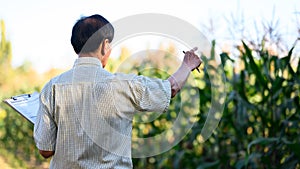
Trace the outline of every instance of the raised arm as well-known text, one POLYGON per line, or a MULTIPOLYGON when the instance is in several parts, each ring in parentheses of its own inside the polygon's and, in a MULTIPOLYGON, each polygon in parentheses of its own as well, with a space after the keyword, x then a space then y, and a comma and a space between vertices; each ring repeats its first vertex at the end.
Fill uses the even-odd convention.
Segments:
POLYGON ((191 71, 192 71, 200 66, 202 62, 200 58, 194 53, 197 49, 197 47, 196 47, 191 50, 186 52, 185 51, 185 55, 183 61, 181 65, 175 73, 168 78, 168 79, 171 84, 171 92, 172 92, 171 96, 173 97, 179 92, 186 82, 189 75, 191 71))

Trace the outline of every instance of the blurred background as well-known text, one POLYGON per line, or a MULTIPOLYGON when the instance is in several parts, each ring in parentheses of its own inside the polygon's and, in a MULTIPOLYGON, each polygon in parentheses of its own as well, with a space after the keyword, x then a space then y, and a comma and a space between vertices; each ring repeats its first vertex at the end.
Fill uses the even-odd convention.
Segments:
MULTIPOLYGON (((203 32, 211 44, 211 57, 221 59, 226 81, 226 95, 225 106, 220 123, 209 139, 203 142, 203 138, 200 134, 211 106, 212 93, 211 89, 212 85, 204 67, 215 64, 213 59, 201 67, 201 73, 193 72, 193 77, 196 82, 192 90, 188 90, 192 96, 195 89, 199 95, 199 108, 195 124, 181 142, 170 150, 157 156, 133 159, 135 168, 146 169, 155 169, 159 168, 170 169, 221 169, 225 168, 246 169, 258 168, 299 169, 300 165, 300 47, 300 2, 296 0, 285 1, 281 0, 248 1, 234 0, 217 0, 205 1, 199 0, 179 1, 159 0, 145 1, 130 0, 126 1, 101 1, 97 0, 77 1, 44 1, 30 0, 24 1, 8 0, 0 0, 0 38, 0 101, 15 95, 40 91, 44 84, 53 77, 70 68, 77 57, 70 43, 71 30, 73 25, 80 17, 97 13, 103 15, 112 23, 124 17, 142 13, 159 13, 171 15, 183 19, 203 32)), ((33 125, 1 101, 0 106, 0 168, 6 169, 15 168, 47 168, 50 160, 44 160, 39 156, 32 137, 33 125)), ((168 73, 158 70, 170 70, 176 61, 173 56, 182 56, 182 46, 171 39, 154 36, 141 36, 134 39, 129 39, 114 47, 111 57, 106 69, 112 72, 118 71, 119 65, 138 51, 155 50, 159 53, 149 52, 148 60, 142 65, 138 62, 131 62, 132 68, 128 71, 149 76, 164 78, 168 77, 168 73), (143 69, 149 66, 160 68, 147 70, 143 69), (160 62, 169 63, 161 65, 160 62)), ((190 105, 180 105, 182 97, 178 95, 172 101, 168 113, 162 115, 153 121, 146 123, 134 123, 133 130, 133 136, 140 137, 149 137, 168 129, 176 118, 181 107, 190 105)), ((218 69, 211 69, 216 73, 220 73, 218 69)))

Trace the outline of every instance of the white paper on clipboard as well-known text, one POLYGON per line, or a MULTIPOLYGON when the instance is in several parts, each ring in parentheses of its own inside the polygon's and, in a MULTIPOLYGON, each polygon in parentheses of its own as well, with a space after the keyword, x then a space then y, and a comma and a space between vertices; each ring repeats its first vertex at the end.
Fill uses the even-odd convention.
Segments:
POLYGON ((9 99, 4 100, 5 103, 7 104, 24 117, 32 123, 34 124, 36 120, 38 110, 39 106, 39 93, 37 92, 35 92, 31 94, 24 94, 16 96, 14 96, 9 99))

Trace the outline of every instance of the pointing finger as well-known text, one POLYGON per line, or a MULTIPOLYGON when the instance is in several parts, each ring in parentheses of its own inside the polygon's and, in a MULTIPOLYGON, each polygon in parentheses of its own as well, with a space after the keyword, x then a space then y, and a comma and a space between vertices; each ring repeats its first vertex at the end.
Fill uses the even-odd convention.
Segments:
POLYGON ((192 52, 198 51, 196 50, 199 48, 195 47, 189 51, 192 52))

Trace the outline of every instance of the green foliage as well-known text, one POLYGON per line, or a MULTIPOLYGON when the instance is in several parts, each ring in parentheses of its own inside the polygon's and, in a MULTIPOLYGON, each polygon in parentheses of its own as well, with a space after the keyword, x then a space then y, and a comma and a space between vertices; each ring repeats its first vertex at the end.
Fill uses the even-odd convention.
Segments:
POLYGON ((12 52, 10 42, 6 39, 5 32, 5 28, 4 21, 1 21, 1 31, 0 54, 0 125, 0 156, 4 158, 14 168, 35 168, 35 166, 39 166, 44 161, 38 153, 34 143, 33 136, 33 125, 20 115, 11 108, 2 102, 2 100, 9 98, 14 95, 22 94, 26 93, 30 93, 34 91, 40 91, 42 85, 45 81, 45 79, 49 79, 49 75, 45 74, 44 77, 38 75, 31 67, 29 63, 26 63, 17 68, 13 68, 11 64, 12 52))
MULTIPOLYGON (((135 168, 196 168, 200 169, 211 168, 259 168, 290 169, 299 168, 300 129, 300 95, 300 66, 293 68, 290 63, 294 47, 290 49, 285 57, 280 58, 271 54, 262 47, 257 53, 258 57, 253 56, 255 51, 249 48, 246 42, 242 41, 242 45, 237 48, 240 52, 239 60, 235 61, 226 53, 220 54, 226 76, 226 84, 228 91, 224 112, 219 126, 211 137, 205 142, 201 144, 201 137, 200 133, 211 105, 211 83, 206 71, 204 76, 200 74, 194 79, 200 83, 205 83, 204 87, 199 85, 200 105, 198 121, 189 133, 179 144, 169 151, 157 156, 143 159, 134 159, 134 164, 135 168), (238 66, 233 66, 233 62, 240 62, 234 64, 238 66)), ((165 124, 166 120, 159 118, 148 124, 149 129, 153 133, 161 133, 160 129, 154 128, 155 124, 165 124)), ((169 108, 176 108, 170 111, 180 112, 180 101, 176 97, 169 108)), ((148 135, 139 134, 139 137, 147 137, 148 135)), ((133 128, 141 128, 138 125, 133 128)), ((154 77, 159 75, 152 74, 154 77)))
POLYGON ((299 109, 300 111, 299 92, 300 76, 299 65, 296 71, 290 66, 291 58, 294 47, 290 49, 287 56, 282 58, 271 55, 262 48, 259 52, 259 58, 255 59, 253 56, 253 51, 243 42, 243 50, 241 54, 242 61, 245 65, 245 69, 229 80, 229 82, 235 82, 232 92, 241 99, 233 99, 231 102, 237 105, 232 113, 244 113, 242 120, 246 123, 237 126, 244 130, 243 137, 243 141, 247 141, 247 150, 244 158, 238 161, 239 167, 258 168, 287 168, 288 165, 291 168, 295 168, 297 163, 299 165, 299 154, 295 145, 299 145, 300 141, 299 133, 300 121, 299 109), (238 104, 241 102, 246 104, 238 104), (239 112, 240 109, 245 110, 239 112))

